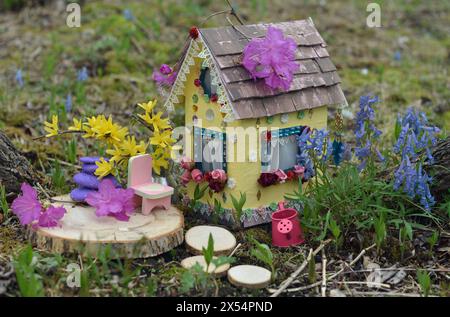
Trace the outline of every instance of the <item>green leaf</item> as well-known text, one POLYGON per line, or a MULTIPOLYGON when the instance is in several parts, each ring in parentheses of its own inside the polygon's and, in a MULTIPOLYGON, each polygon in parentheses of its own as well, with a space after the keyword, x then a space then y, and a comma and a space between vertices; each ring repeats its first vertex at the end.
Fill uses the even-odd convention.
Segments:
POLYGON ((210 233, 209 235, 207 248, 202 247, 202 251, 205 261, 207 265, 207 272, 210 264, 213 259, 214 253, 214 240, 212 234, 210 233))
POLYGON ((397 140, 400 135, 401 131, 401 127, 402 128, 400 123, 399 120, 397 120, 395 125, 394 132, 394 140, 397 140))
POLYGON ((29 244, 26 248, 21 251, 16 259, 15 258, 14 265, 16 276, 17 284, 18 284, 21 295, 25 297, 38 297, 44 296, 44 290, 42 282, 42 277, 35 272, 35 264, 33 263, 33 259, 35 256, 31 246, 29 244))
POLYGON ((251 255, 253 256, 270 267, 272 271, 272 276, 274 279, 275 273, 275 269, 273 261, 274 259, 273 254, 271 251, 269 246, 265 244, 261 243, 260 243, 252 237, 250 237, 250 240, 254 243, 256 247, 251 250, 251 255))
POLYGON ((216 258, 213 258, 212 263, 216 268, 217 268, 226 264, 231 264, 235 262, 235 258, 233 257, 224 256, 220 256, 216 258))
POLYGON ((411 242, 413 239, 413 230, 411 224, 409 222, 405 222, 404 224, 405 228, 405 233, 411 242))
POLYGON ((417 279, 421 289, 422 293, 423 296, 426 297, 428 296, 431 288, 431 279, 429 273, 424 270, 418 270, 417 273, 417 279))
POLYGON ((180 287, 181 292, 186 293, 193 289, 195 285, 195 278, 193 274, 190 270, 185 270, 187 271, 183 272, 181 279, 181 289, 180 287))

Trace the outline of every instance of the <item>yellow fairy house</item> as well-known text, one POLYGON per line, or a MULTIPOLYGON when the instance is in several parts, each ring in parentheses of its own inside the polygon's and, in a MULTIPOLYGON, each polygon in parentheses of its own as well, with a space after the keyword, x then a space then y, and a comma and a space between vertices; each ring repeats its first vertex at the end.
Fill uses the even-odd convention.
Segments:
MULTIPOLYGON (((179 66, 177 78, 164 105, 170 111, 181 105, 184 109, 185 121, 190 133, 186 136, 186 154, 193 162, 184 162, 185 172, 183 179, 187 186, 187 194, 184 202, 190 205, 200 215, 227 225, 248 227, 270 221, 270 214, 277 209, 277 203, 284 200, 284 195, 298 189, 298 174, 302 170, 297 164, 298 147, 296 137, 307 127, 311 129, 321 129, 327 127, 327 105, 345 105, 346 100, 340 86, 340 79, 331 60, 324 41, 310 19, 272 24, 242 25, 218 28, 191 30, 191 41, 179 66), (260 79, 254 80, 242 64, 242 53, 250 39, 264 37, 270 25, 283 31, 284 36, 292 38, 297 45, 295 58, 299 66, 288 90, 272 89, 260 79)), ((299 208, 293 203, 287 203, 299 208)))

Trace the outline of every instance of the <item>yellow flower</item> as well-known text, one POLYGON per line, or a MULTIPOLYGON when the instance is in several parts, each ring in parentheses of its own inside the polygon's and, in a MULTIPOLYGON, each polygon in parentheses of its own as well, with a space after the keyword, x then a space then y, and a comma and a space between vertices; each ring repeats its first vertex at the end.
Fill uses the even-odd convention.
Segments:
POLYGON ((104 115, 100 115, 96 117, 87 118, 88 121, 85 125, 84 130, 86 133, 84 137, 88 138, 91 137, 95 138, 99 140, 106 141, 107 144, 112 145, 120 144, 125 138, 128 133, 128 129, 117 124, 113 123, 111 115, 107 120, 104 115))
POLYGON ((121 143, 121 147, 122 153, 123 155, 131 157, 140 154, 144 154, 146 151, 148 145, 145 142, 141 141, 138 145, 134 136, 130 137, 128 137, 121 143))
POLYGON ((151 113, 155 106, 156 106, 157 100, 155 99, 152 101, 150 101, 146 103, 138 103, 138 106, 142 108, 147 113, 151 113))
POLYGON ((152 164, 153 170, 159 175, 160 175, 162 167, 166 169, 168 168, 168 160, 170 156, 170 147, 165 147, 167 148, 160 148, 156 149, 154 153, 152 155, 152 160, 153 158, 152 164))
POLYGON ((114 145, 114 149, 110 149, 106 150, 106 153, 110 155, 111 157, 110 161, 113 162, 119 163, 120 162, 124 159, 124 155, 121 150, 121 149, 114 145))
POLYGON ((139 117, 143 120, 150 125, 152 124, 152 120, 149 112, 144 113, 146 114, 138 114, 139 117))
POLYGON ((172 131, 170 130, 166 130, 162 132, 158 131, 154 131, 154 135, 150 138, 150 144, 159 146, 163 148, 167 147, 176 142, 176 140, 171 138, 172 131))
POLYGON ((162 112, 158 112, 157 114, 153 116, 152 121, 153 126, 155 131, 163 130, 166 129, 171 128, 170 124, 169 123, 169 118, 161 119, 162 114, 163 114, 162 112))
POLYGON ((140 118, 144 120, 147 124, 152 125, 155 131, 163 130, 166 129, 171 128, 170 124, 169 123, 169 118, 162 119, 161 116, 164 114, 161 112, 156 113, 158 114, 151 115, 147 112, 143 115, 139 115, 140 118))
POLYGON ((96 174, 100 179, 112 173, 114 168, 114 166, 113 162, 109 161, 111 162, 106 161, 104 158, 100 158, 100 161, 97 161, 96 164, 98 167, 95 172, 95 176, 96 174))
POLYGON ((84 124, 83 130, 85 131, 85 135, 83 135, 83 138, 86 138, 95 137, 95 131, 92 129, 97 126, 97 122, 99 121, 100 116, 96 117, 94 116, 90 118, 87 118, 87 123, 84 124))
POLYGON ((44 122, 45 128, 44 126, 44 130, 48 133, 46 136, 46 137, 50 137, 58 135, 59 128, 58 127, 58 117, 57 115, 53 115, 52 118, 52 122, 44 122))
POLYGON ((76 118, 73 118, 73 126, 69 126, 68 130, 73 131, 82 131, 83 129, 83 124, 81 120, 77 120, 76 118))

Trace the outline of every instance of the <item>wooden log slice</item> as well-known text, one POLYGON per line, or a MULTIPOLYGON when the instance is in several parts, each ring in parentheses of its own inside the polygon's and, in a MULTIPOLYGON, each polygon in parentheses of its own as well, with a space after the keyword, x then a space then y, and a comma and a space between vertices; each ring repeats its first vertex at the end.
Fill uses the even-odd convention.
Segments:
POLYGON ((202 247, 206 248, 208 245, 209 234, 211 233, 214 241, 214 255, 227 255, 235 248, 236 244, 236 239, 233 234, 229 231, 221 227, 213 226, 203 225, 199 226, 193 227, 186 232, 185 239, 187 248, 191 253, 196 254, 202 254, 202 247))
MULTIPOLYGON (((202 267, 206 273, 207 265, 203 255, 198 255, 198 256, 194 256, 186 258, 181 261, 181 266, 187 269, 188 269, 192 267, 197 263, 202 267)), ((229 263, 222 265, 216 268, 214 264, 211 263, 208 269, 208 273, 212 273, 219 276, 224 275, 225 275, 227 271, 230 267, 229 263)))
POLYGON ((264 268, 258 266, 250 265, 239 265, 235 266, 228 270, 228 279, 230 283, 236 286, 241 287, 256 289, 263 288, 267 287, 270 283, 271 279, 271 272, 264 268))
POLYGON ((59 227, 51 228, 40 228, 35 231, 30 228, 30 239, 39 247, 52 252, 65 253, 76 252, 84 255, 89 254, 95 257, 101 249, 110 246, 111 258, 138 258, 153 257, 168 251, 179 245, 183 242, 183 234, 184 218, 182 212, 173 206, 168 210, 156 209, 146 216, 139 212, 134 213, 127 222, 119 221, 112 217, 96 217, 94 208, 73 203, 68 196, 55 197, 55 200, 68 201, 67 203, 54 203, 65 207, 67 211, 59 227))

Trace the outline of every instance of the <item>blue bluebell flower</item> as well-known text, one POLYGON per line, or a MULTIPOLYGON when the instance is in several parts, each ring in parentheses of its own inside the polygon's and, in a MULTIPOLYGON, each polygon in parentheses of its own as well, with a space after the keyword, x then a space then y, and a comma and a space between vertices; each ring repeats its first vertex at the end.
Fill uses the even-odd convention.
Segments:
POLYGON ((401 131, 393 148, 395 154, 401 152, 402 156, 408 155, 412 158, 416 158, 424 151, 426 152, 427 158, 431 163, 433 160, 429 147, 436 144, 437 140, 436 135, 440 132, 439 128, 429 125, 428 120, 425 113, 417 111, 410 107, 403 117, 398 117, 398 123, 401 127, 401 131))
POLYGON ((72 108, 72 95, 69 93, 66 98, 65 103, 65 109, 66 113, 67 113, 71 112, 72 108))
POLYGON ((371 154, 371 143, 369 139, 368 138, 364 147, 356 147, 355 150, 355 155, 358 159, 362 160, 369 157, 371 154))
POLYGON ((379 161, 384 162, 385 160, 384 156, 382 155, 378 148, 375 148, 375 150, 377 157, 379 161))
MULTIPOLYGON (((406 123, 404 126, 403 124, 398 138, 393 148, 394 152, 395 153, 399 153, 401 149, 405 143, 406 138, 409 128, 409 123, 406 123)), ((402 124, 401 122, 400 124, 402 124)))
POLYGON ((306 129, 304 129, 301 134, 297 136, 297 142, 299 149, 299 153, 297 156, 297 164, 301 166, 305 167, 304 179, 307 180, 315 175, 314 165, 312 160, 310 156, 309 150, 311 149, 311 132, 306 129))
POLYGON ((78 71, 77 75, 77 79, 79 82, 83 82, 88 80, 89 77, 87 68, 85 66, 80 70, 78 71))
POLYGON ((400 51, 396 51, 394 55, 394 60, 396 61, 400 61, 402 57, 402 55, 400 51))
POLYGON ((123 15, 125 19, 129 21, 133 21, 134 19, 134 17, 131 10, 130 9, 127 9, 123 10, 123 15))
POLYGON ((313 134, 311 135, 309 140, 311 144, 310 144, 309 148, 313 149, 316 153, 317 157, 321 158, 324 154, 324 145, 326 141, 328 136, 328 132, 324 129, 319 129, 321 130, 315 130, 313 134))
POLYGON ((417 198, 425 209, 429 211, 435 203, 435 200, 430 191, 430 185, 432 181, 432 178, 428 176, 426 172, 424 171, 421 163, 411 163, 409 156, 405 155, 398 169, 394 173, 394 185, 393 183, 394 190, 398 190, 402 189, 409 197, 413 199, 417 198))
POLYGON ((379 101, 378 97, 364 96, 360 96, 359 109, 355 119, 355 136, 356 142, 355 155, 360 161, 358 168, 361 171, 367 165, 367 161, 372 155, 376 155, 381 160, 383 157, 373 142, 383 133, 378 129, 376 127, 374 123, 375 119, 375 114, 374 105, 379 101))
POLYGON ((19 68, 16 72, 15 79, 16 82, 19 87, 22 88, 24 86, 24 82, 22 72, 21 68, 20 70, 19 68))

